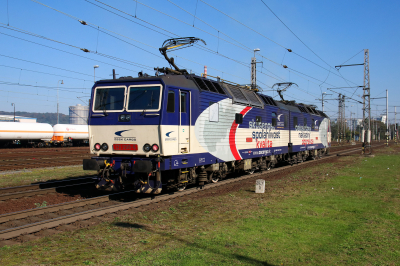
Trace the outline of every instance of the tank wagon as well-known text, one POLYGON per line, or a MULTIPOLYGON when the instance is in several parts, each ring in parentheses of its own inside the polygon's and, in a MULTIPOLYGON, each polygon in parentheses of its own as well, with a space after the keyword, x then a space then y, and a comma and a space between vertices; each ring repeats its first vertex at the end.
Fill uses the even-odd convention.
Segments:
POLYGON ((125 78, 97 81, 92 90, 92 104, 89 111, 89 143, 91 152, 97 156, 83 162, 84 170, 99 170, 99 181, 96 188, 107 190, 118 190, 132 186, 140 193, 160 193, 163 188, 182 190, 189 184, 203 185, 208 182, 217 182, 231 172, 243 171, 250 172, 269 169, 279 162, 297 163, 310 158, 317 158, 328 152, 331 143, 330 120, 326 115, 312 106, 290 102, 276 101, 267 95, 255 92, 244 87, 194 75, 181 75, 168 74, 153 77, 125 78))
POLYGON ((53 129, 50 124, 44 123, 33 123, 11 122, 0 122, 0 146, 9 146, 13 144, 20 144, 26 146, 41 147, 45 146, 46 141, 50 141, 53 136, 53 129))
POLYGON ((45 123, 34 123, 12 122, 0 122, 0 147, 17 147, 21 146, 34 147, 49 147, 53 145, 58 146, 67 146, 88 145, 88 125, 58 124, 53 127, 49 124, 45 123))
POLYGON ((58 146, 77 146, 86 144, 87 145, 89 137, 88 129, 88 125, 65 124, 57 124, 53 126, 54 134, 52 138, 52 144, 58 146))

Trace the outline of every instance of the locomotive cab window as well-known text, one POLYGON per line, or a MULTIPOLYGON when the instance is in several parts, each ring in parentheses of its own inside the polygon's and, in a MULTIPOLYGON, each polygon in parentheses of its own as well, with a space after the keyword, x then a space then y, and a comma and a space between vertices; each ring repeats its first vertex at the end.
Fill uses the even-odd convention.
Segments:
POLYGON ((160 101, 161 85, 141 85, 139 86, 133 86, 129 88, 128 103, 128 111, 159 111, 160 101))
POLYGON ((175 111, 175 92, 170 90, 169 92, 168 90, 167 106, 167 112, 170 113, 174 113, 175 111))
POLYGON ((272 114, 271 112, 272 120, 272 126, 276 127, 277 125, 277 121, 276 114, 274 111, 272 114))
POLYGON ((294 127, 298 126, 298 118, 296 117, 293 118, 293 123, 294 127))
POLYGON ((315 123, 314 119, 312 119, 312 122, 311 127, 313 131, 315 128, 315 123))
POLYGON ((182 113, 186 113, 186 105, 187 97, 187 93, 180 92, 182 93, 180 93, 181 101, 181 107, 180 112, 182 113))
POLYGON ((125 87, 97 87, 95 93, 95 98, 94 102, 93 111, 122 111, 124 107, 125 89, 125 87))
POLYGON ((304 126, 307 126, 307 118, 304 118, 304 126))

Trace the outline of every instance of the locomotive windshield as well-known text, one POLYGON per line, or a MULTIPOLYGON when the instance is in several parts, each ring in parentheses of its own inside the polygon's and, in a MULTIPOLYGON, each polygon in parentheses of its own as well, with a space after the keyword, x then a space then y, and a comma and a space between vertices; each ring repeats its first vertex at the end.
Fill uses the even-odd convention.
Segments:
POLYGON ((138 110, 142 111, 151 110, 158 110, 160 103, 160 96, 161 86, 158 85, 154 86, 141 86, 129 87, 129 91, 128 110, 138 110))
POLYGON ((104 111, 123 110, 124 104, 125 88, 123 87, 104 88, 98 87, 96 89, 94 105, 94 111, 104 111))

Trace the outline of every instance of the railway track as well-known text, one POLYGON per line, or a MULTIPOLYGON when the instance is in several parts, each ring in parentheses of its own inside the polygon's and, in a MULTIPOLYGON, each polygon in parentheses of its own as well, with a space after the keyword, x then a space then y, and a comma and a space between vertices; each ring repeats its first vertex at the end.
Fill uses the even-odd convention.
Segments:
POLYGON ((0 215, 0 246, 8 245, 12 245, 19 242, 14 240, 24 241, 36 238, 33 234, 43 230, 53 230, 54 233, 67 228, 75 227, 68 224, 78 222, 84 226, 94 224, 87 220, 96 217, 98 221, 106 220, 101 217, 106 215, 160 202, 204 191, 244 180, 261 176, 270 173, 275 173, 281 171, 290 171, 305 168, 311 165, 315 162, 319 162, 325 160, 329 160, 332 156, 342 154, 348 154, 356 152, 360 152, 360 147, 355 148, 339 151, 330 155, 314 161, 307 161, 296 165, 290 166, 290 165, 258 173, 225 180, 212 184, 206 185, 203 189, 193 188, 177 193, 169 194, 164 194, 153 197, 140 198, 140 195, 135 195, 135 199, 129 199, 129 192, 122 192, 104 196, 72 202, 55 205, 47 207, 0 215), (58 230, 51 229, 57 227, 58 230))
POLYGON ((40 150, 36 149, 22 149, 17 151, 13 150, 1 149, 0 152, 0 172, 5 171, 12 171, 26 169, 30 169, 48 167, 50 166, 55 167, 71 165, 77 165, 81 164, 83 159, 92 158, 88 147, 80 147, 76 148, 67 148, 63 149, 57 148, 52 148, 40 150))
MULTIPOLYGON (((34 149, 22 149, 15 152, 7 149, 0 149, 0 172, 7 171, 16 171, 24 169, 32 169, 48 167, 56 167, 82 164, 82 159, 90 159, 93 155, 89 153, 88 147, 81 147, 77 148, 68 148, 64 149, 56 148, 51 148, 42 150, 34 149)), ((333 151, 341 150, 347 148, 351 145, 345 145, 343 146, 337 146, 330 149, 333 151)), ((357 146, 362 147, 359 143, 357 146)))
POLYGON ((36 184, 23 186, 3 188, 0 189, 0 201, 4 201, 7 200, 33 196, 42 195, 50 193, 55 193, 59 192, 63 190, 65 191, 74 187, 79 186, 92 185, 94 176, 79 178, 64 180, 60 180, 49 182, 44 182, 36 184))

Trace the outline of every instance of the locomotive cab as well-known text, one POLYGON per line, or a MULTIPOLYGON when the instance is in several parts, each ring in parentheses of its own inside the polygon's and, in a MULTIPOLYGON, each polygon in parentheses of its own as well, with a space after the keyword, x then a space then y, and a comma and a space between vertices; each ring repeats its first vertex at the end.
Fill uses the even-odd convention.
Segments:
POLYGON ((95 84, 92 91, 92 100, 89 116, 90 151, 98 156, 84 162, 84 169, 105 171, 97 187, 107 190, 119 190, 123 183, 133 185, 141 191, 137 192, 159 193, 162 187, 161 180, 159 176, 161 168, 169 168, 169 162, 165 162, 161 157, 179 154, 186 154, 190 152, 190 141, 191 103, 192 91, 186 87, 171 86, 175 84, 185 84, 186 76, 161 76, 148 78, 135 78, 100 81, 95 84), (118 176, 116 180, 111 177, 118 176))
POLYGON ((160 112, 162 84, 142 84, 120 85, 118 84, 113 86, 97 86, 94 91, 94 101, 92 107, 90 121, 90 133, 92 137, 90 140, 91 151, 97 155, 118 154, 133 154, 141 156, 146 156, 159 154, 159 149, 160 141, 158 128, 160 117, 160 112))

